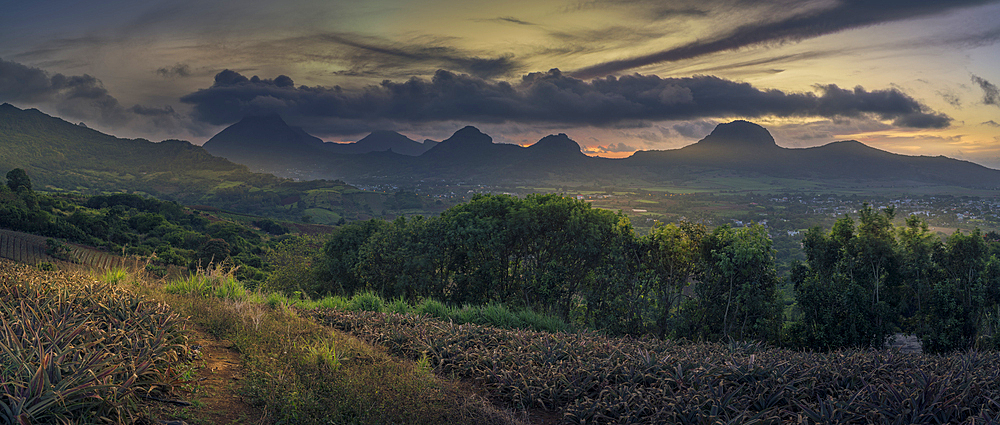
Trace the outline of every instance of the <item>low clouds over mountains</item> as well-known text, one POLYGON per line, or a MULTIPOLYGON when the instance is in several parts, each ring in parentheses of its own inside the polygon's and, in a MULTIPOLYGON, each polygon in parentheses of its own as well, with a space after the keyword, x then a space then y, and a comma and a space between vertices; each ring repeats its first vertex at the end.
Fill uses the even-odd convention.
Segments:
POLYGON ((431 79, 413 78, 403 82, 386 81, 353 92, 340 87, 296 86, 287 75, 272 79, 249 78, 228 69, 217 74, 213 85, 182 97, 182 102, 194 105, 194 118, 215 125, 230 124, 247 115, 277 113, 320 134, 355 134, 389 126, 397 127, 423 123, 454 121, 485 123, 539 123, 604 127, 638 127, 654 121, 694 119, 725 116, 762 117, 866 117, 889 121, 899 127, 940 128, 950 125, 951 117, 933 111, 915 99, 896 89, 868 91, 861 87, 845 89, 832 84, 815 86, 817 93, 795 93, 760 89, 748 84, 711 76, 671 78, 637 74, 619 77, 607 77, 587 81, 569 76, 555 69, 546 72, 526 74, 519 82, 494 81, 440 69, 431 79))

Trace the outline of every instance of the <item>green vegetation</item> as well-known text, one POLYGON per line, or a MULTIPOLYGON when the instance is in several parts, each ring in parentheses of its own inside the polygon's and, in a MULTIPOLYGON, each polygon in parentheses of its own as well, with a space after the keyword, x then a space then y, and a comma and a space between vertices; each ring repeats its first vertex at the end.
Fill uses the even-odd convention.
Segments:
MULTIPOLYGON (((247 291, 233 276, 217 268, 190 277, 169 282, 163 287, 165 299, 178 311, 189 316, 217 337, 231 341, 243 356, 246 378, 239 389, 244 396, 270 413, 269 419, 277 423, 316 424, 341 423, 387 424, 396 423, 423 424, 462 423, 517 424, 511 415, 468 393, 454 383, 428 374, 426 366, 392 357, 379 348, 301 317, 291 307, 293 300, 279 294, 247 291)), ((382 305, 382 300, 372 296, 360 295, 346 302, 362 309, 382 305)), ((337 303, 343 300, 326 300, 320 302, 337 303)))
POLYGON ((74 252, 63 240, 104 249, 109 252, 150 258, 150 268, 165 272, 167 267, 177 266, 193 270, 221 264, 236 270, 236 276, 247 284, 256 285, 266 282, 275 271, 287 273, 288 260, 276 267, 270 261, 278 258, 274 251, 293 243, 299 245, 299 250, 319 248, 308 236, 290 235, 290 225, 263 218, 239 220, 221 219, 222 214, 205 213, 183 207, 177 203, 131 194, 98 195, 90 197, 41 193, 30 190, 31 183, 27 176, 18 174, 4 186, 0 186, 0 227, 42 235, 51 238, 46 241, 45 253, 55 259, 72 262, 79 261, 74 252), (11 185, 18 187, 16 192, 9 189, 11 185))
POLYGON ((316 282, 305 291, 312 296, 326 294, 348 295, 370 290, 389 300, 400 297, 413 303, 431 297, 452 305, 488 305, 492 303, 551 314, 572 325, 606 330, 613 333, 639 335, 650 333, 699 339, 754 338, 776 340, 780 323, 775 288, 777 282, 769 240, 760 226, 738 229, 723 226, 709 233, 703 225, 661 226, 645 237, 636 237, 626 216, 592 208, 589 204, 554 195, 531 195, 523 199, 504 195, 479 195, 469 203, 456 206, 433 218, 398 219, 391 223, 370 221, 342 226, 326 244, 323 258, 315 264, 316 282), (681 300, 681 293, 691 278, 699 280, 694 289, 698 296, 681 300), (677 255, 677 259, 665 259, 660 255, 677 255))
POLYGON ((916 333, 930 353, 973 348, 997 348, 1000 305, 1000 243, 987 241, 980 232, 954 234, 942 243, 917 217, 910 217, 903 228, 894 227, 892 208, 879 212, 867 206, 860 210, 860 225, 848 217, 838 220, 828 235, 817 227, 807 232, 804 240, 806 264, 793 267, 789 283, 781 287, 769 234, 762 225, 708 228, 697 223, 655 224, 646 236, 635 235, 626 216, 590 208, 589 204, 554 195, 530 195, 523 199, 502 195, 479 195, 468 203, 447 210, 438 217, 361 222, 343 226, 328 241, 321 258, 314 263, 315 282, 300 289, 310 296, 326 294, 350 295, 370 290, 387 300, 399 298, 414 303, 436 298, 447 305, 427 305, 433 311, 460 305, 499 305, 545 313, 577 328, 597 329, 614 335, 656 335, 662 338, 714 341, 755 340, 792 347, 825 350, 848 347, 880 347, 894 332, 916 333))
POLYGON ((955 233, 943 241, 931 234, 926 223, 914 216, 907 218, 905 227, 896 228, 890 223, 895 213, 891 207, 878 212, 868 206, 859 211, 859 224, 848 217, 838 220, 828 234, 815 227, 806 234, 804 241, 808 264, 795 267, 791 278, 798 294, 797 310, 802 320, 789 326, 789 344, 800 346, 823 348, 877 346, 896 330, 917 334, 928 352, 942 352, 974 348, 998 350, 1000 339, 996 325, 1000 316, 1000 246, 994 233, 989 241, 977 230, 969 234, 955 233))
POLYGON ((771 348, 759 343, 682 343, 652 339, 610 338, 587 333, 571 334, 504 330, 474 325, 457 325, 417 316, 383 313, 316 310, 309 313, 319 322, 354 334, 385 347, 391 353, 411 359, 427 358, 437 373, 477 382, 495 399, 520 409, 537 408, 559 413, 561 423, 668 423, 672 424, 739 423, 832 423, 855 424, 884 423, 992 423, 1000 412, 996 382, 1000 373, 995 366, 1000 354, 971 352, 944 356, 902 355, 892 351, 854 350, 814 353, 771 348))
POLYGON ((170 390, 172 367, 186 351, 183 345, 182 320, 166 306, 149 300, 126 287, 121 272, 111 271, 98 281, 84 275, 61 272, 41 272, 23 265, 16 265, 0 260, 0 351, 4 363, 0 380, 0 423, 10 424, 47 423, 132 423, 135 413, 133 406, 140 397, 154 396, 170 390))

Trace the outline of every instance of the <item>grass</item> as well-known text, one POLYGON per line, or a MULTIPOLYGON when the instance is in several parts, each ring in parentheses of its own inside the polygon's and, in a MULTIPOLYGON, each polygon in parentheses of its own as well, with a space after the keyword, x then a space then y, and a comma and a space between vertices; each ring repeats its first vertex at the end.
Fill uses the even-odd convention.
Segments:
MULTIPOLYGON (((4 359, 0 384, 0 423, 140 423, 152 423, 146 415, 166 414, 193 424, 215 423, 207 418, 220 413, 210 410, 197 398, 207 390, 195 377, 205 363, 180 358, 186 350, 180 329, 194 323, 218 338, 230 341, 242 357, 244 379, 239 380, 238 390, 246 400, 263 408, 266 422, 305 424, 430 424, 453 423, 520 424, 519 418, 471 392, 466 385, 434 376, 428 356, 407 359, 395 358, 383 349, 300 316, 295 306, 306 301, 281 295, 249 291, 231 275, 233 271, 215 268, 170 281, 154 280, 141 272, 121 267, 93 274, 40 271, 36 268, 0 261, 0 319, 0 354, 4 359), (192 391, 194 408, 171 410, 138 402, 137 394, 153 394, 169 399, 173 391, 192 391)), ((323 305, 373 310, 413 308, 400 299, 388 303, 371 293, 347 299, 326 298, 323 305)))
MULTIPOLYGON (((275 423, 317 424, 338 423, 353 424, 409 423, 414 424, 464 423, 510 424, 519 422, 511 415, 501 411, 449 381, 440 379, 429 373, 427 361, 401 360, 357 338, 321 325, 301 316, 291 306, 302 302, 274 294, 221 290, 214 285, 227 285, 226 279, 195 277, 167 284, 165 297, 170 304, 218 337, 231 341, 243 356, 247 376, 240 391, 253 403, 263 406, 275 423)), ((359 308, 383 308, 385 304, 379 297, 363 294, 345 302, 326 299, 327 305, 353 305, 359 308)))
POLYGON ((482 306, 471 306, 453 307, 433 299, 425 299, 415 304, 410 304, 401 299, 386 301, 373 292, 362 292, 350 297, 330 296, 315 300, 310 300, 278 293, 247 293, 246 298, 255 302, 265 303, 270 306, 286 305, 305 310, 320 308, 347 311, 390 312, 405 314, 425 315, 441 320, 458 324, 471 323, 507 329, 522 329, 551 332, 561 332, 574 331, 573 327, 557 317, 539 313, 529 309, 512 310, 501 304, 493 303, 482 306))

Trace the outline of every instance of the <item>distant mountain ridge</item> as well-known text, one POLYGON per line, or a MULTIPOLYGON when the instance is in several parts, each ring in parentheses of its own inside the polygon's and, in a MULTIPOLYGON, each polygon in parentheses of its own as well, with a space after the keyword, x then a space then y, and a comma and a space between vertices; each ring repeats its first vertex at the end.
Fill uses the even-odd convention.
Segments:
POLYGON ((25 168, 40 188, 49 185, 63 189, 95 191, 136 190, 186 202, 204 198, 232 197, 232 202, 253 203, 255 198, 239 187, 272 187, 282 193, 295 190, 288 181, 249 171, 260 171, 299 180, 339 179, 358 184, 430 181, 543 186, 552 184, 579 183, 607 186, 617 183, 682 186, 694 176, 715 175, 754 178, 798 179, 824 183, 824 187, 895 187, 952 186, 992 190, 1000 187, 1000 171, 948 157, 907 156, 879 150, 855 141, 840 141, 817 147, 797 149, 779 147, 766 129, 747 120, 721 124, 702 140, 680 149, 638 152, 621 160, 585 156, 579 145, 565 134, 550 135, 527 147, 493 142, 492 137, 469 125, 441 142, 419 143, 395 132, 375 132, 353 144, 326 143, 299 128, 291 127, 276 115, 249 118, 224 129, 202 148, 183 141, 152 142, 117 138, 31 110, 22 110, 5 103, 0 108, 0 173, 13 168, 25 168), (427 150, 416 156, 398 153, 414 143, 427 150), (356 148, 367 153, 342 153, 356 148))
POLYGON ((493 183, 520 183, 537 180, 607 181, 637 179, 652 183, 684 179, 686 175, 713 170, 730 172, 749 177, 764 176, 792 179, 871 183, 885 185, 898 183, 903 186, 944 185, 991 189, 1000 186, 1000 171, 969 162, 945 157, 907 156, 879 150, 855 141, 840 141, 817 147, 797 149, 779 147, 765 127, 746 121, 739 120, 720 124, 702 140, 679 149, 654 151, 640 151, 625 159, 594 158, 583 154, 579 145, 565 134, 550 135, 527 147, 494 143, 491 137, 471 126, 464 127, 445 140, 416 156, 401 155, 396 150, 364 153, 349 156, 331 151, 316 155, 311 139, 298 139, 299 147, 281 148, 279 143, 270 144, 268 150, 252 152, 253 159, 228 158, 280 175, 292 169, 301 175, 357 181, 408 181, 416 179, 433 179, 493 183), (305 150, 311 150, 312 156, 299 154, 305 150))
POLYGON ((417 142, 397 132, 380 130, 373 132, 359 141, 351 143, 329 143, 309 134, 299 127, 289 126, 277 113, 268 115, 248 116, 228 127, 208 140, 203 146, 210 153, 239 162, 258 162, 257 152, 283 152, 289 155, 346 154, 360 154, 390 151, 401 155, 417 156, 434 147, 438 143, 431 141, 417 142))

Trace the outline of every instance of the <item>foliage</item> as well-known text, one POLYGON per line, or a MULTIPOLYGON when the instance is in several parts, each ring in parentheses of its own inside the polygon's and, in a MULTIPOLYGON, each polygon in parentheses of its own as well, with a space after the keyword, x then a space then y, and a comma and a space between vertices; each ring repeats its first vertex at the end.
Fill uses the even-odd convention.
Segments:
MULTIPOLYGON (((250 402, 263 406, 270 419, 276 423, 313 424, 348 423, 393 424, 397 423, 428 424, 452 423, 519 424, 511 415, 499 410, 480 398, 470 395, 453 384, 428 374, 415 363, 392 357, 383 350, 341 332, 336 332, 299 316, 275 293, 271 309, 264 301, 273 298, 257 293, 218 297, 223 280, 208 280, 208 290, 194 292, 211 296, 189 296, 187 291, 165 296, 172 305, 218 337, 231 341, 242 355, 245 378, 240 380, 238 391, 250 402)), ((188 286, 185 281, 170 283, 167 288, 188 286)))
POLYGON ((40 273, 28 267, 3 261, 0 265, 0 350, 4 359, 0 387, 0 423, 93 423, 100 422, 131 423, 134 418, 132 408, 137 396, 156 390, 183 349, 178 343, 182 337, 179 317, 165 305, 147 300, 128 291, 114 279, 94 280, 86 276, 57 272, 40 273))
POLYGON ((552 314, 566 322, 602 329, 617 334, 659 334, 713 339, 776 338, 779 313, 775 299, 776 278, 770 240, 761 226, 734 230, 727 227, 710 234, 704 226, 688 223, 658 226, 646 237, 636 237, 626 216, 592 208, 587 203, 555 195, 530 195, 523 199, 504 195, 478 195, 470 202, 450 208, 437 217, 398 218, 392 223, 371 221, 343 226, 326 245, 317 277, 320 286, 310 291, 311 296, 325 293, 348 295, 370 289, 384 298, 401 297, 411 302, 430 297, 452 305, 490 305, 494 303, 552 314), (693 280, 699 296, 682 307, 683 293, 693 280))
POLYGON ((698 263, 698 282, 694 288, 697 296, 685 303, 682 309, 685 316, 685 323, 680 332, 680 336, 711 340, 753 340, 772 341, 776 339, 780 322, 780 310, 776 296, 777 279, 770 239, 762 226, 753 226, 734 229, 723 225, 704 237, 700 255, 704 260, 698 263))
POLYGON ((978 230, 965 234, 957 232, 943 241, 930 234, 926 223, 916 217, 907 218, 903 227, 894 228, 891 222, 894 212, 891 207, 879 212, 867 205, 859 211, 859 225, 847 216, 838 220, 828 234, 816 227, 807 232, 803 242, 809 264, 794 268, 791 277, 797 293, 797 308, 802 320, 787 326, 785 340, 788 345, 825 349, 843 347, 879 346, 895 331, 913 332, 920 337, 924 350, 931 352, 944 352, 972 348, 978 340, 992 340, 988 314, 1000 303, 1000 263, 987 241, 978 230))
POLYGON ((721 423, 832 423, 855 424, 882 423, 991 423, 1000 413, 996 383, 1000 373, 993 365, 1000 360, 1000 354, 971 352, 942 356, 903 355, 892 351, 840 350, 824 354, 771 348, 759 343, 679 343, 671 341, 607 337, 590 334, 544 333, 448 323, 417 316, 390 313, 350 312, 318 309, 307 313, 318 321, 359 336, 387 348, 392 353, 416 360, 426 356, 436 373, 480 382, 490 397, 519 408, 538 408, 558 413, 562 423, 665 423, 688 424, 721 423))
POLYGON ((11 170, 6 174, 7 182, 7 187, 13 192, 32 191, 32 185, 30 179, 25 171, 19 167, 11 170))
MULTIPOLYGON (((280 245, 299 236, 285 235, 276 238, 252 228, 242 221, 218 218, 220 214, 213 215, 186 208, 178 204, 135 194, 118 193, 86 197, 71 195, 29 192, 11 193, 6 186, 0 186, 0 227, 47 236, 46 253, 53 258, 73 262, 78 261, 64 241, 99 247, 111 252, 150 258, 154 267, 180 266, 192 269, 225 263, 235 268, 237 277, 251 286, 264 283, 275 268, 270 262, 280 260, 284 265, 303 262, 273 253, 275 249, 287 250, 280 245)), ((273 232, 278 228, 288 229, 270 219, 257 220, 273 232)))

